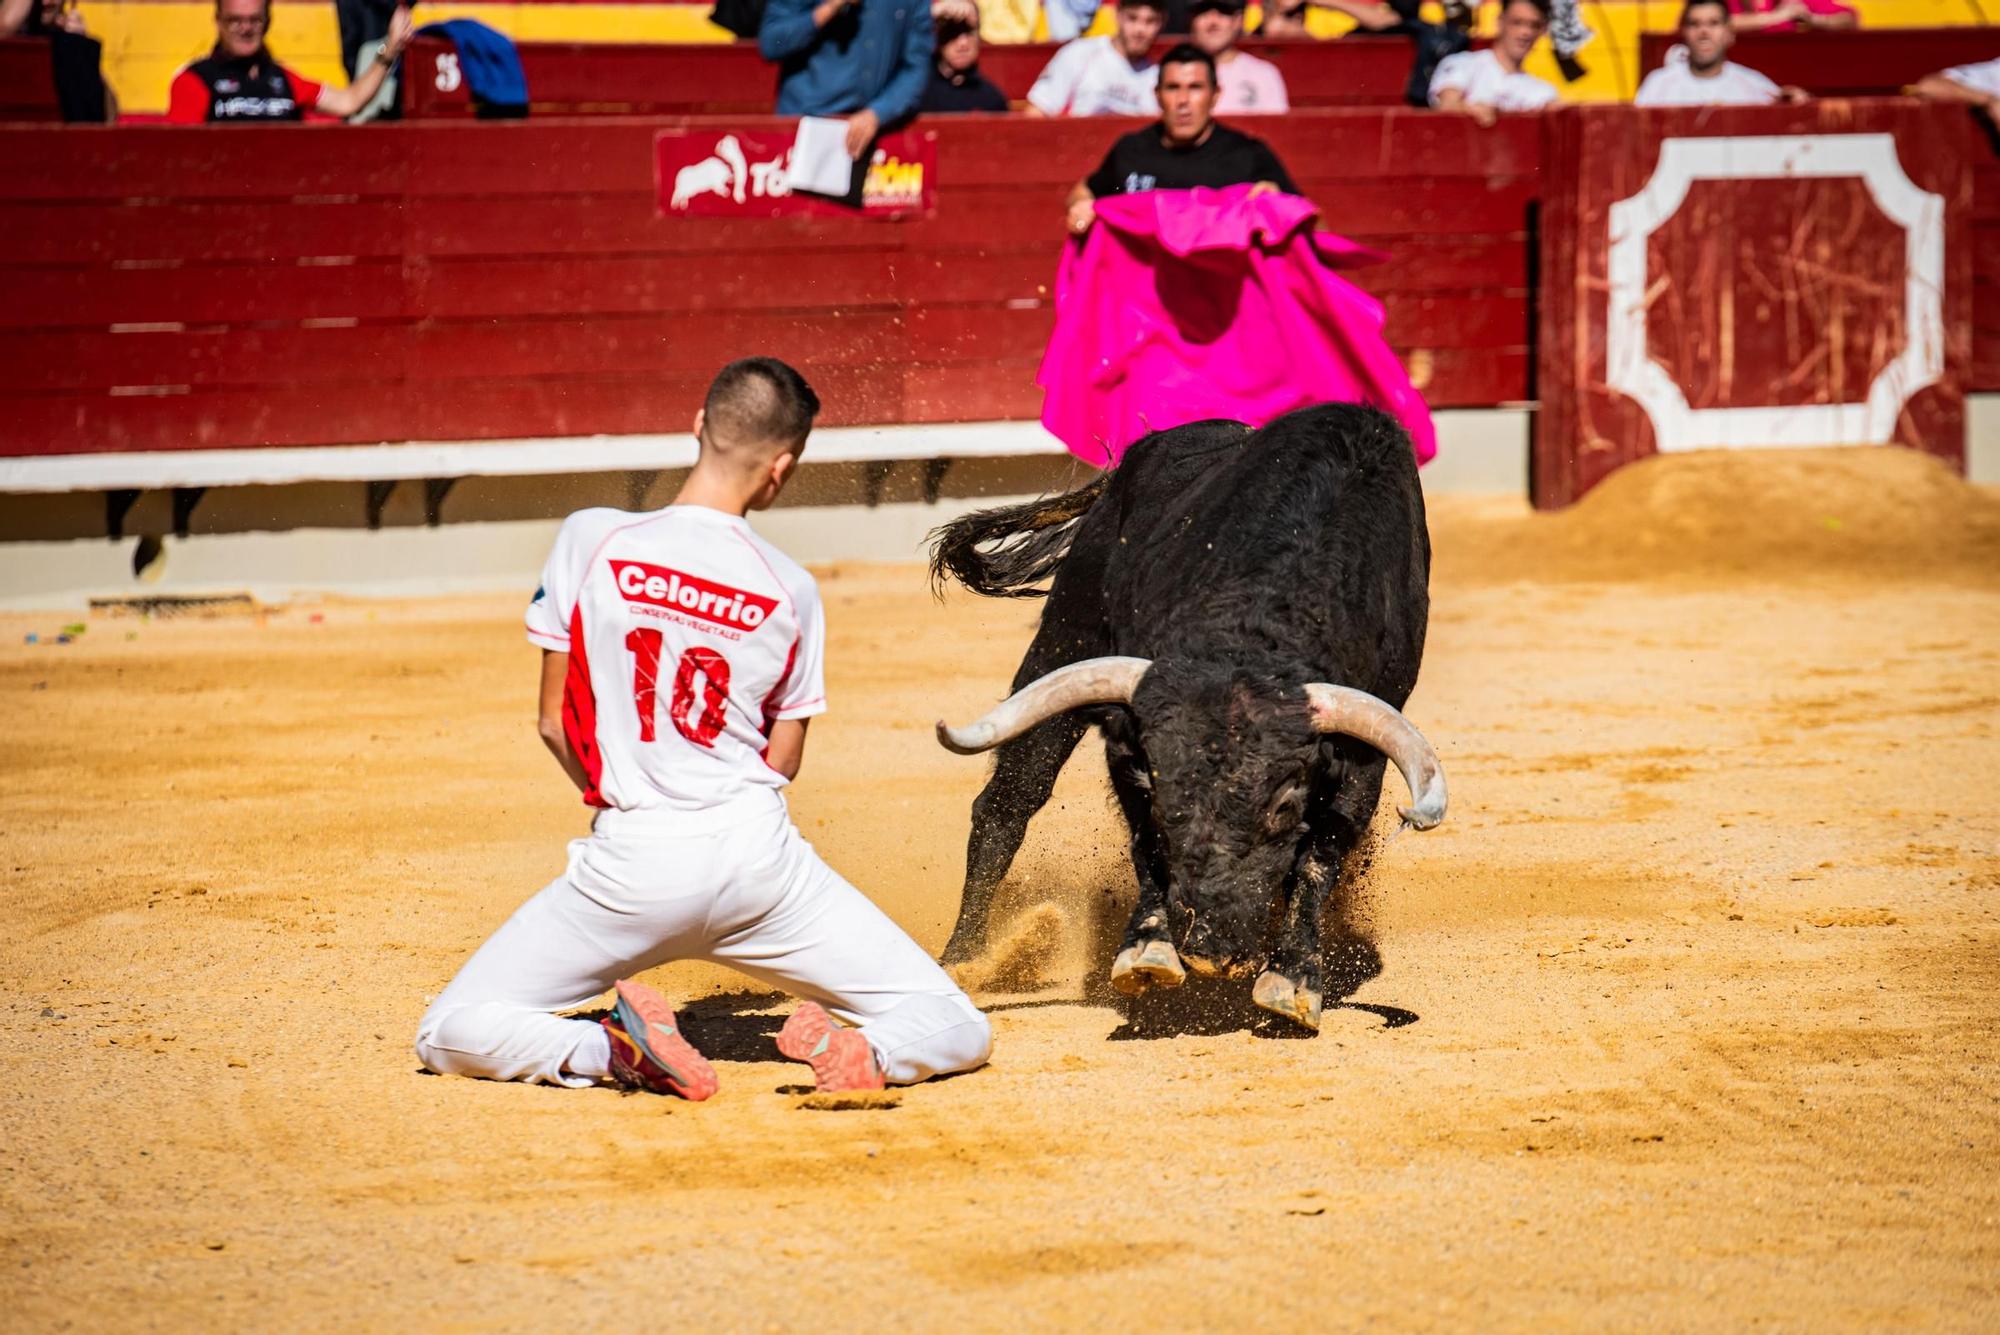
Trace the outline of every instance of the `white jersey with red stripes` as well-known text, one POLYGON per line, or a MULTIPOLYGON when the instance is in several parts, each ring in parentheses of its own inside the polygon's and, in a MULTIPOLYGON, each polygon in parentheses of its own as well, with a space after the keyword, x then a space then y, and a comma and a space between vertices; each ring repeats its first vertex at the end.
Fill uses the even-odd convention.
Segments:
POLYGON ((579 511, 564 522, 525 620, 530 642, 571 656, 563 709, 566 735, 589 780, 584 801, 600 807, 696 812, 783 787, 788 781, 764 761, 771 724, 824 712, 824 621, 815 581, 805 570, 755 533, 741 516, 686 504, 642 514, 604 508, 579 511))

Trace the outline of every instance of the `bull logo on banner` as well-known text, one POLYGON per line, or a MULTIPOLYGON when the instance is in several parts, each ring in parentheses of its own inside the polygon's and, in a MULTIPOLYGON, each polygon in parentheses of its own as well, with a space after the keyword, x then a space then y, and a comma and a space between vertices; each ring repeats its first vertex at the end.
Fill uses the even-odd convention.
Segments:
POLYGON ((740 205, 746 202, 745 185, 748 169, 739 141, 734 135, 725 135, 717 142, 714 155, 699 162, 680 168, 676 173, 669 207, 674 210, 686 210, 696 195, 709 194, 726 197, 740 205))
POLYGON ((656 176, 660 213, 672 217, 770 217, 808 215, 864 217, 891 221, 928 214, 935 206, 935 134, 908 130, 881 136, 872 151, 863 184, 859 208, 824 196, 793 192, 788 181, 792 136, 737 129, 717 135, 714 131, 661 131, 656 140, 656 176))

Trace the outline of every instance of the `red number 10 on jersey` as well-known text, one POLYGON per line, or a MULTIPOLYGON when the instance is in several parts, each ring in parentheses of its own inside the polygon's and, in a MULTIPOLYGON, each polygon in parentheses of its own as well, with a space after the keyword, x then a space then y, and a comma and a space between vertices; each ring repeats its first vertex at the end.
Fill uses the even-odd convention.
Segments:
MULTIPOLYGON (((724 728, 731 667, 721 654, 707 647, 695 646, 684 652, 678 662, 673 680, 669 716, 676 730, 690 742, 709 749, 724 728), (699 715, 695 715, 697 676, 701 679, 699 715)), ((643 628, 629 631, 625 643, 635 656, 634 695, 642 742, 653 742, 656 735, 657 678, 664 634, 657 629, 643 628)))

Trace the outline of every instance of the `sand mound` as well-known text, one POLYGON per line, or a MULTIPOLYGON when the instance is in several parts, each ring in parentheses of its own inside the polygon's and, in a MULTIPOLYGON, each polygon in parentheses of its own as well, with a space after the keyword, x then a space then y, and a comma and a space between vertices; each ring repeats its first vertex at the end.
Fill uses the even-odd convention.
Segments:
POLYGON ((1517 525, 1456 523, 1450 506, 1441 507, 1433 528, 1439 564, 1446 577, 1484 583, 1524 580, 1701 581, 1781 575, 1787 579, 1860 575, 1987 583, 2000 565, 2000 495, 1966 482, 1935 459, 1901 447, 1803 451, 1723 451, 1656 457, 1617 471, 1567 511, 1521 517, 1517 525))

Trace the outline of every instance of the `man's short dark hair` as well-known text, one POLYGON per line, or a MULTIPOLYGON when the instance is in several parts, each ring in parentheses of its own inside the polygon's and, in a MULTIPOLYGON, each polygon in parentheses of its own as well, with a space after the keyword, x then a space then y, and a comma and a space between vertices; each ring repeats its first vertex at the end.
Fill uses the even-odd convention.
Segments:
POLYGON ((808 436, 821 403, 801 374, 783 361, 768 357, 750 357, 729 363, 714 377, 704 402, 704 424, 706 432, 729 444, 777 443, 794 444, 808 436))
POLYGON ((1687 0, 1677 26, 1684 27, 1697 9, 1709 6, 1719 9, 1727 21, 1731 11, 1727 0, 1687 0))
POLYGON ((1127 8, 1142 7, 1151 8, 1165 15, 1167 11, 1166 0, 1117 0, 1116 8, 1122 10, 1127 8))
POLYGON ((1551 19, 1551 11, 1550 0, 1502 0, 1501 12, 1517 4, 1524 4, 1536 10, 1545 23, 1551 19))
POLYGON ((1211 87, 1219 86, 1215 62, 1210 54, 1189 42, 1181 42, 1169 50, 1159 61, 1159 67, 1163 75, 1167 66, 1179 64, 1200 64, 1207 69, 1211 87))

